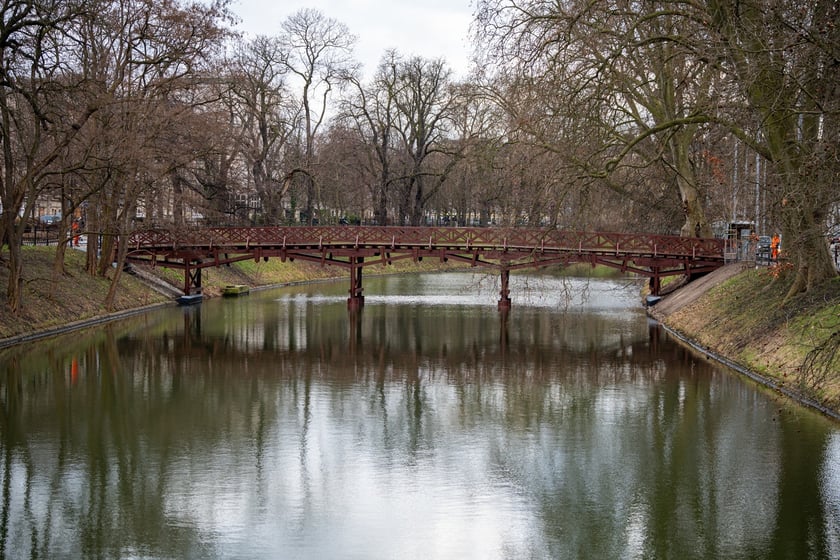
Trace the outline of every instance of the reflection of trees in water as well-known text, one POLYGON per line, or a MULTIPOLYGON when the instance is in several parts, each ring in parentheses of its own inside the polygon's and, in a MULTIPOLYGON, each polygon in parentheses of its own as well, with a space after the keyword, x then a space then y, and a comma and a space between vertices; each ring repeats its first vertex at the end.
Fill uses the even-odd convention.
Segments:
POLYGON ((3 419, 3 550, 76 556, 157 555, 175 557, 213 556, 213 510, 225 506, 233 511, 231 523, 267 524, 283 539, 306 530, 321 503, 354 481, 345 479, 359 473, 359 452, 385 458, 377 469, 404 468, 419 475, 442 462, 445 472, 461 472, 463 442, 469 442, 471 476, 503 485, 531 504, 542 526, 540 546, 554 557, 596 556, 713 557, 739 549, 747 556, 786 546, 772 539, 766 520, 778 519, 803 543, 808 530, 825 541, 819 510, 810 510, 794 521, 790 499, 819 505, 818 465, 803 464, 821 455, 822 436, 796 439, 795 424, 767 423, 753 389, 738 382, 714 379, 710 369, 677 346, 660 338, 658 329, 638 332, 604 316, 585 321, 573 315, 527 317, 508 323, 505 350, 499 316, 428 318, 417 312, 407 323, 392 315, 364 312, 350 323, 294 305, 284 308, 294 319, 284 324, 278 307, 260 312, 260 324, 243 311, 225 310, 224 321, 201 322, 202 313, 184 314, 161 335, 107 336, 80 355, 54 355, 34 373, 20 360, 6 364, 7 376, 0 381, 3 419), (67 375, 70 358, 76 358, 78 377, 67 375), (270 523, 259 516, 266 511, 283 513, 270 523))
POLYGON ((113 338, 107 338, 100 347, 91 347, 83 356, 72 356, 85 372, 77 380, 70 376, 64 359, 53 359, 49 368, 34 374, 10 366, 3 381, 3 541, 7 557, 120 557, 154 549, 176 558, 201 555, 200 538, 187 527, 166 523, 168 430, 149 438, 157 421, 155 410, 143 411, 150 402, 137 393, 147 379, 146 388, 153 388, 154 373, 137 377, 126 372, 113 338))

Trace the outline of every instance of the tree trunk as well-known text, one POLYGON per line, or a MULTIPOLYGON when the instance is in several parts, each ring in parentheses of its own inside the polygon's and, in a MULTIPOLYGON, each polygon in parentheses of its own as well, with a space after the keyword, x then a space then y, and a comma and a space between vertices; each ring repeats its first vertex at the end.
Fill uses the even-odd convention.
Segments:
POLYGON ((8 223, 14 224, 13 217, 10 213, 3 212, 0 216, 0 260, 2 260, 2 247, 6 244, 8 223), (11 219, 11 222, 7 222, 7 219, 11 219))
POLYGON ((105 277, 113 261, 115 246, 115 238, 118 231, 116 224, 118 223, 119 213, 115 199, 117 193, 109 193, 103 201, 98 211, 100 238, 100 251, 98 256, 97 273, 98 277, 105 277))
POLYGON ((98 233, 93 233, 99 228, 87 227, 87 235, 86 262, 85 269, 90 276, 95 276, 97 269, 97 256, 99 249, 99 241, 100 237, 98 233))
POLYGON ((378 187, 377 200, 376 206, 374 212, 374 219, 377 225, 387 225, 387 182, 384 177, 383 178, 378 187))
POLYGON ((102 230, 101 225, 101 213, 103 204, 101 195, 98 195, 90 201, 85 216, 85 228, 87 239, 85 271, 91 276, 96 276, 98 268, 98 255, 100 247, 100 235, 102 230))
POLYGON ((20 239, 17 234, 16 228, 12 225, 11 227, 7 226, 7 238, 9 250, 9 264, 8 262, 9 275, 7 289, 7 304, 9 311, 12 315, 19 315, 22 307, 23 299, 22 255, 20 239))
POLYGON ((56 250, 53 261, 53 274, 58 277, 62 276, 66 273, 65 266, 65 261, 66 251, 68 244, 73 242, 72 236, 66 240, 68 229, 66 222, 67 217, 64 213, 57 233, 57 243, 56 250))
POLYGON ((173 170, 170 175, 172 190, 172 195, 173 221, 176 228, 180 228, 184 226, 185 220, 184 202, 183 197, 182 179, 179 172, 177 170, 173 170))
POLYGON ((421 225, 424 208, 423 207, 424 183, 421 177, 417 177, 414 181, 415 185, 413 202, 411 206, 410 225, 415 226, 421 225))
POLYGON ((112 311, 126 257, 127 251, 127 235, 119 235, 116 241, 116 265, 108 293, 104 302, 105 311, 112 311))
POLYGON ((308 173, 305 177, 306 192, 305 203, 306 225, 314 225, 314 209, 315 191, 314 180, 308 173))
POLYGON ((101 277, 105 277, 112 263, 115 249, 115 237, 112 232, 106 234, 102 236, 101 245, 101 250, 98 262, 97 271, 97 275, 101 277))
POLYGON ((707 238, 713 236, 712 230, 706 220, 704 211, 699 199, 697 189, 691 183, 680 178, 677 179, 678 185, 681 198, 685 221, 681 229, 680 235, 684 237, 703 237, 707 238))
POLYGON ((833 263, 829 248, 822 233, 822 227, 820 221, 821 211, 808 210, 809 204, 805 203, 806 208, 783 201, 782 215, 784 223, 782 237, 782 256, 790 260, 794 267, 796 276, 786 296, 788 299, 838 275, 833 263))
MULTIPOLYGON (((706 219, 704 209, 699 197, 695 171, 690 157, 691 145, 697 133, 697 125, 691 124, 685 124, 671 134, 667 141, 667 146, 671 156, 671 164, 675 173, 678 192, 684 217, 684 222, 680 231, 681 237, 713 237, 713 232, 706 219)), ((672 101, 666 111, 668 120, 675 120, 677 116, 670 113, 670 107, 676 102, 672 101)), ((673 81, 668 81, 666 87, 673 90, 673 81)), ((677 95, 673 92, 667 97, 674 97, 677 95)))

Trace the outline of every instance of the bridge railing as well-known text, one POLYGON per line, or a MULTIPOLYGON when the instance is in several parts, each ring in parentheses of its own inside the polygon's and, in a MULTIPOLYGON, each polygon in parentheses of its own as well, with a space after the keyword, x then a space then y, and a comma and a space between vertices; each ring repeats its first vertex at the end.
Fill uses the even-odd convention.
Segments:
POLYGON ((647 234, 588 232, 536 228, 482 228, 383 226, 293 226, 289 227, 219 227, 136 231, 129 236, 129 250, 149 249, 222 248, 237 250, 259 247, 281 248, 378 247, 397 249, 426 248, 473 249, 559 251, 582 251, 606 254, 625 254, 658 256, 724 258, 725 243, 723 239, 685 237, 647 234))

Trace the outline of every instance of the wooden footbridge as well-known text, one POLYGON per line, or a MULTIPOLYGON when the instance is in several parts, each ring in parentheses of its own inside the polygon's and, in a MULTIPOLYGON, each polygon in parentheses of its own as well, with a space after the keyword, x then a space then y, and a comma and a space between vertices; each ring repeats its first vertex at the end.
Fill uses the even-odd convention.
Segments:
POLYGON ((299 260, 347 268, 350 272, 348 307, 359 308, 364 304, 362 272, 366 266, 390 264, 403 259, 437 258, 444 262, 452 260, 497 270, 501 281, 499 309, 510 309, 509 275, 511 270, 578 263, 600 264, 648 278, 652 294, 659 295, 662 277, 677 275, 693 277, 707 273, 723 265, 725 240, 656 235, 565 231, 552 228, 494 228, 367 226, 301 226, 297 227, 213 227, 182 229, 158 229, 135 232, 129 236, 127 261, 184 270, 184 295, 201 293, 201 270, 250 259, 257 261, 272 258, 292 261, 299 260))

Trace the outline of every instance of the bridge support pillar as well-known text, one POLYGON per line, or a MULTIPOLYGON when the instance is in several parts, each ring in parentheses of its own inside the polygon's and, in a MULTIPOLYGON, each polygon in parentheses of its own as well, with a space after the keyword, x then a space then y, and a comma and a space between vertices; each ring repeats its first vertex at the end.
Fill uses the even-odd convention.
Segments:
POLYGON ((188 295, 201 293, 202 289, 202 281, 201 268, 197 266, 195 268, 191 267, 191 262, 187 259, 184 260, 184 294, 188 295))
POLYGON ((653 267, 654 274, 649 279, 649 287, 651 295, 658 296, 660 295, 661 287, 661 278, 659 275, 659 267, 653 267))
POLYGON ((504 312, 510 311, 511 303, 509 286, 510 270, 506 267, 502 267, 500 275, 500 282, 501 286, 500 293, 500 298, 498 302, 498 307, 499 311, 504 312))
POLYGON ((347 302, 348 309, 355 310, 361 309, 364 305, 364 301, 362 279, 362 274, 364 257, 360 257, 350 256, 350 283, 349 296, 347 302))

